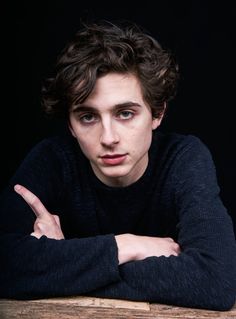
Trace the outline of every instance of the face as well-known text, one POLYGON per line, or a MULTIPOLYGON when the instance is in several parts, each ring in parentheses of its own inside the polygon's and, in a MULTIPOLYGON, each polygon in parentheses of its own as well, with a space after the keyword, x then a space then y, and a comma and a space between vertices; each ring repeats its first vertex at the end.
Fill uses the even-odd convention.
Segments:
POLYGON ((153 119, 150 108, 144 101, 142 96, 140 84, 135 76, 131 74, 121 74, 111 73, 98 79, 93 90, 86 100, 81 104, 72 107, 69 118, 69 123, 70 129, 73 135, 77 140, 83 152, 88 159, 95 174, 104 184, 111 186, 126 186, 131 184, 138 180, 143 174, 148 164, 148 152, 152 138, 152 131, 160 125, 161 119, 153 119))

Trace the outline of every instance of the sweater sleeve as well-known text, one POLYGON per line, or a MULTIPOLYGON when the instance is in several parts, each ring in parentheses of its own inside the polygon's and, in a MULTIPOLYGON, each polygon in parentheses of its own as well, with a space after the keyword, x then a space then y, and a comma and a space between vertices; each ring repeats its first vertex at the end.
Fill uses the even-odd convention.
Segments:
POLYGON ((34 213, 21 197, 13 191, 14 183, 19 183, 29 188, 45 203, 50 204, 54 198, 53 202, 61 201, 64 175, 60 168, 59 157, 53 154, 50 143, 42 142, 33 149, 22 163, 6 189, 1 195, 0 202, 0 214, 1 218, 0 229, 0 298, 6 298, 27 299, 74 295, 82 294, 97 288, 105 286, 119 280, 117 245, 113 235, 98 235, 89 237, 60 240, 48 239, 45 235, 39 239, 29 235, 33 230, 33 226, 35 219, 34 213))
POLYGON ((140 261, 130 262, 120 266, 120 275, 123 280, 93 292, 92 295, 100 297, 126 298, 136 300, 143 300, 182 306, 222 310, 229 310, 235 302, 236 290, 236 247, 232 221, 220 198, 213 161, 207 148, 196 138, 189 136, 177 154, 169 173, 168 181, 164 194, 174 194, 176 210, 179 218, 178 229, 178 242, 182 248, 180 256, 160 257, 150 257, 140 261))

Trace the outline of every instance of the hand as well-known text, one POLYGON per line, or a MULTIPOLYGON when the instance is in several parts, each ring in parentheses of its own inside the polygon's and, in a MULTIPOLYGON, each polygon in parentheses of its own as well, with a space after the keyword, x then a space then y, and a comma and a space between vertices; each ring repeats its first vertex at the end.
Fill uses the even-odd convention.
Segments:
POLYGON ((64 239, 64 235, 61 228, 60 221, 59 217, 48 212, 44 205, 42 203, 37 196, 33 194, 33 193, 23 186, 18 184, 14 186, 14 190, 22 197, 31 208, 35 214, 37 218, 34 224, 34 232, 31 233, 32 236, 39 238, 44 235, 49 238, 60 240, 58 239, 64 239))
POLYGON ((158 257, 163 256, 168 257, 172 255, 177 256, 181 253, 180 247, 172 238, 166 237, 165 238, 157 237, 139 236, 131 234, 123 234, 115 236, 118 248, 118 253, 119 265, 129 261, 136 260, 142 260, 148 257, 154 256, 158 257))

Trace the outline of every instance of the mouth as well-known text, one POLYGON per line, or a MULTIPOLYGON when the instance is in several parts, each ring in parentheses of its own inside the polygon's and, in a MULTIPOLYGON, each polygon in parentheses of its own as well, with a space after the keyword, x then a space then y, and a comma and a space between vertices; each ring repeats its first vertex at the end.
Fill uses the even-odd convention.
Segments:
POLYGON ((103 156, 101 156, 101 158, 104 164, 109 165, 118 165, 120 164, 126 159, 127 155, 128 154, 115 154, 109 155, 111 154, 107 154, 103 156))

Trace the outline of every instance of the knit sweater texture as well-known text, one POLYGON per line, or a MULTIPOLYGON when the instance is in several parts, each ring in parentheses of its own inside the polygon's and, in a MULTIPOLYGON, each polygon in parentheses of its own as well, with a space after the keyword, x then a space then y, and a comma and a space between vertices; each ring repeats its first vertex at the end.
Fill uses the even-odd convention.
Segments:
POLYGON ((68 134, 45 139, 34 146, 19 167, 0 197, 0 214, 1 218, 0 231, 0 298, 28 299, 45 298, 59 296, 86 295, 91 296, 163 303, 182 306, 221 310, 228 310, 234 305, 236 293, 236 245, 231 218, 222 202, 213 159, 208 149, 200 139, 192 135, 184 135, 157 131, 153 135, 153 139, 149 154, 149 164, 144 174, 137 182, 125 187, 110 187, 104 184, 94 175, 89 162, 82 153, 76 140, 68 134), (171 237, 180 244, 181 252, 179 256, 162 257, 150 257, 143 260, 129 262, 118 266, 118 250, 114 235, 123 233, 161 237, 171 237), (38 196, 49 211, 59 216, 65 239, 59 240, 50 239, 44 236, 39 239, 29 235, 33 230, 35 215, 25 201, 12 188, 17 183, 22 184, 38 196))

